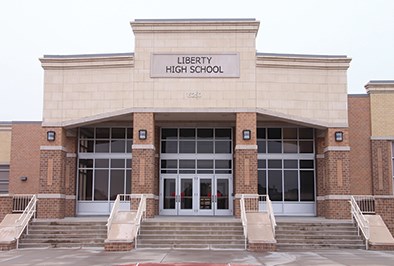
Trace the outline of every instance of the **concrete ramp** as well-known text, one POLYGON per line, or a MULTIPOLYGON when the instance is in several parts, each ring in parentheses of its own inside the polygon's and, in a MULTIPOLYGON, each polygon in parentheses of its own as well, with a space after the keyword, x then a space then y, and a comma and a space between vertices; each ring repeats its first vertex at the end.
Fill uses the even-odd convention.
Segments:
POLYGON ((255 212, 257 213, 247 213, 248 238, 248 242, 251 243, 276 243, 276 242, 269 217, 267 213, 255 212))
POLYGON ((378 248, 380 246, 385 246, 384 250, 385 249, 394 249, 394 239, 386 225, 380 215, 365 215, 365 216, 369 223, 370 233, 369 245, 372 247, 378 248))
POLYGON ((17 221, 21 215, 22 214, 7 214, 1 222, 0 225, 0 243, 8 243, 14 241, 15 241, 16 237, 17 221))
POLYGON ((121 241, 133 241, 134 236, 137 229, 137 225, 134 223, 136 215, 136 211, 121 211, 117 213, 112 222, 112 224, 108 237, 106 241, 114 242, 121 241))

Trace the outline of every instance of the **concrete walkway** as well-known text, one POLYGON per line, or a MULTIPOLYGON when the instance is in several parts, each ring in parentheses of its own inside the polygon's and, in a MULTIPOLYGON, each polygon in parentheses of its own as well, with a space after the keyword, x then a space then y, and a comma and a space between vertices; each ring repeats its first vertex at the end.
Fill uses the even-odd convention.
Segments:
POLYGON ((150 250, 136 250, 129 252, 108 252, 98 249, 25 249, 0 252, 0 265, 20 266, 31 265, 72 265, 76 266, 85 265, 135 265, 138 263, 142 266, 148 266, 147 263, 156 263, 148 265, 154 265, 158 263, 164 266, 168 266, 172 265, 183 266, 198 263, 202 266, 206 266, 215 264, 228 265, 296 265, 302 266, 313 265, 313 266, 320 265, 330 266, 337 265, 355 265, 359 266, 366 265, 393 265, 394 261, 394 251, 385 251, 345 250, 331 250, 288 252, 262 253, 254 253, 243 251, 218 251, 150 250))

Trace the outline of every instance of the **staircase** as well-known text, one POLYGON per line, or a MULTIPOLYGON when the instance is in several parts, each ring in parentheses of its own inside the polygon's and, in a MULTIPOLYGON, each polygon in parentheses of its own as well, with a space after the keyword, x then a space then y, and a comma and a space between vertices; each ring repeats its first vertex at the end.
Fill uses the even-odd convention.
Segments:
POLYGON ((42 248, 87 247, 91 247, 100 248, 104 247, 104 240, 106 239, 107 235, 106 221, 102 220, 88 220, 84 219, 72 220, 62 219, 64 220, 45 221, 47 220, 33 221, 29 226, 29 235, 24 234, 19 241, 19 248, 42 248))
POLYGON ((291 250, 304 249, 308 250, 315 249, 328 249, 332 248, 339 249, 365 249, 365 245, 361 237, 357 232, 357 227, 350 221, 317 221, 313 222, 287 221, 277 222, 276 232, 277 248, 279 250, 291 250))
POLYGON ((195 218, 193 217, 183 218, 166 219, 155 218, 144 221, 141 226, 140 233, 137 240, 137 249, 145 248, 150 249, 189 249, 234 250, 245 250, 245 239, 243 235, 243 228, 240 220, 233 218, 219 218, 203 217, 195 218))

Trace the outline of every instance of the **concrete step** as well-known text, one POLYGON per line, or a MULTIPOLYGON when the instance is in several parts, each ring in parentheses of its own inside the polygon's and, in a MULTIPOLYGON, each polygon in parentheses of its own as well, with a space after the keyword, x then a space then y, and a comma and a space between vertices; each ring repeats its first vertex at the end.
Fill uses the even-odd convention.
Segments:
POLYGON ((285 244, 277 243, 277 248, 279 251, 296 250, 306 250, 327 249, 365 249, 365 245, 363 244, 356 245, 352 244, 318 244, 320 245, 312 244, 304 244, 306 243, 300 244, 285 244))

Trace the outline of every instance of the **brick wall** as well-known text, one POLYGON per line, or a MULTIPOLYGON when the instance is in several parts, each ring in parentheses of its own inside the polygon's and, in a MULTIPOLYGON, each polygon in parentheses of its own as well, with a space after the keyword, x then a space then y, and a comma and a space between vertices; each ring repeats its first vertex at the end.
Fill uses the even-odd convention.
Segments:
POLYGON ((394 197, 388 198, 381 198, 375 197, 375 212, 381 216, 391 233, 394 237, 394 197))
POLYGON ((0 195, 0 223, 6 215, 12 213, 12 196, 0 195))
POLYGON ((25 122, 21 123, 17 122, 12 125, 11 153, 10 176, 9 190, 10 194, 37 194, 39 190, 40 162, 40 143, 42 131, 41 126, 41 122, 25 122), (27 176, 27 181, 21 181, 20 176, 27 176))
POLYGON ((372 180, 373 184, 373 191, 374 195, 393 195, 392 186, 392 171, 391 164, 392 166, 391 157, 391 141, 381 140, 372 140, 372 172, 373 176, 372 180))
POLYGON ((370 99, 368 95, 349 95, 348 100, 349 135, 349 142, 351 147, 350 154, 350 172, 351 194, 354 195, 372 195, 372 176, 371 153, 371 130, 370 107, 370 99))
POLYGON ((351 219, 350 207, 349 200, 337 200, 327 199, 325 200, 317 201, 317 210, 318 216, 322 216, 328 219, 351 219))
POLYGON ((37 217, 46 219, 49 218, 61 219, 65 217, 65 199, 61 198, 39 198, 37 204, 37 217))
MULTIPOLYGON (((157 139, 155 135, 157 129, 154 125, 154 113, 134 113, 133 120, 133 135, 132 166, 132 194, 147 194, 158 195, 159 188, 158 159, 156 156, 155 141, 157 144, 157 139), (141 129, 147 130, 147 139, 140 141, 138 133, 141 129)), ((158 214, 158 205, 155 199, 147 199, 147 216, 152 217, 158 214)))

